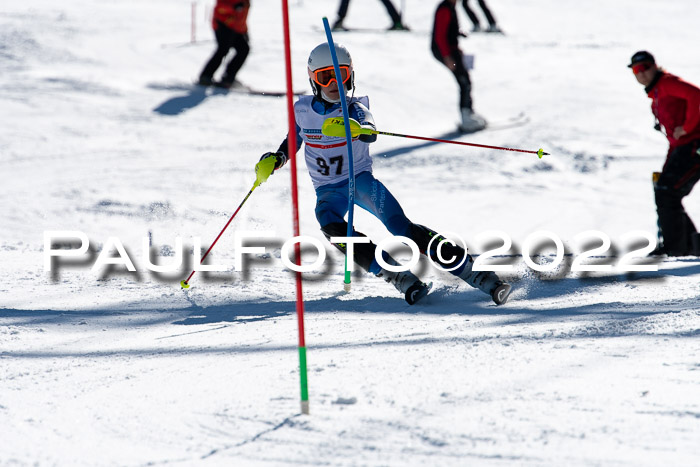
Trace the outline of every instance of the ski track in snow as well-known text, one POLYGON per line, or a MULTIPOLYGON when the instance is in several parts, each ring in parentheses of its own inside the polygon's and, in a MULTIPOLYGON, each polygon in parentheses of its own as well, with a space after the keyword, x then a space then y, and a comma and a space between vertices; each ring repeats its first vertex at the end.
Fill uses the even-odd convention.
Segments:
MULTIPOLYGON (((5 4, 0 12, 0 160, 0 273, 0 465, 695 465, 700 462, 700 260, 687 257, 660 262, 658 272, 569 273, 570 257, 551 273, 535 273, 518 257, 511 258, 513 291, 510 303, 497 308, 483 294, 422 262, 416 269, 435 286, 426 300, 410 308, 385 282, 356 271, 351 294, 342 293, 342 258, 329 248, 326 269, 307 274, 304 284, 311 415, 300 415, 294 276, 280 265, 281 240, 292 236, 288 166, 255 191, 211 255, 212 262, 229 267, 225 273, 197 274, 186 292, 177 285, 191 267, 191 257, 177 274, 145 272, 142 241, 150 235, 161 264, 175 260, 175 237, 181 237, 189 254, 194 235, 211 242, 250 188, 259 154, 276 149, 286 133, 286 100, 172 86, 193 81, 215 47, 202 4, 198 3, 198 42, 189 45, 191 1, 97 3, 33 1, 5 4), (80 230, 90 237, 90 255, 50 273, 43 271, 43 231, 80 230), (234 271, 233 231, 274 230, 267 253, 251 258, 249 273, 234 271), (127 273, 118 267, 97 275, 89 269, 110 236, 120 237, 139 272, 127 273)), ((465 236, 471 250, 483 253, 494 236, 479 240, 478 233, 497 229, 510 235, 517 255, 529 234, 542 229, 555 232, 575 256, 575 235, 594 228, 610 236, 616 249, 623 248, 622 234, 635 230, 657 232, 650 172, 661 169, 666 140, 653 130, 648 100, 625 66, 633 51, 648 48, 665 68, 691 82, 700 83, 700 66, 682 47, 700 42, 698 2, 600 1, 545 0, 534 4, 507 0, 490 5, 507 35, 473 34, 460 45, 476 59, 473 74, 475 110, 497 122, 525 112, 526 125, 458 137, 460 141, 544 150, 553 154, 539 160, 534 156, 382 137, 373 145, 375 174, 394 192, 412 221, 465 236)), ((405 18, 413 33, 354 32, 335 35, 353 53, 358 95, 368 94, 379 130, 454 139, 457 91, 453 77, 429 54, 429 34, 435 3, 407 0, 405 18)), ((284 89, 280 6, 254 2, 249 19, 252 51, 239 79, 255 89, 284 89)), ((333 19, 337 3, 290 1, 294 89, 306 89, 306 54, 326 37, 319 30, 323 14, 333 19)), ((306 169, 299 159, 300 232, 323 239, 313 215, 314 195, 306 169)), ((389 23, 380 2, 355 1, 346 20, 349 27, 385 28, 389 23)), ((356 228, 379 241, 388 234, 369 214, 356 210, 356 228)), ((700 219, 697 192, 684 201, 691 218, 700 219)), ((459 6, 463 30, 470 24, 459 6)))

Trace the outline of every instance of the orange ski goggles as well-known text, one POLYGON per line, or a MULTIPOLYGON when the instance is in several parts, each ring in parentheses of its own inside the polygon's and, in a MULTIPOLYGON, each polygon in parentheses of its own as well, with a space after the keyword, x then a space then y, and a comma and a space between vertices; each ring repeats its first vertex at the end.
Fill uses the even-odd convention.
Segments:
POLYGON ((632 69, 633 74, 637 74, 648 70, 653 66, 649 63, 640 63, 642 64, 638 64, 631 67, 632 69))
MULTIPOLYGON (((337 82, 333 65, 328 67, 321 68, 313 72, 313 80, 318 84, 323 87, 328 87, 333 80, 337 82)), ((343 84, 344 84, 349 80, 350 76, 350 67, 347 65, 339 65, 340 71, 343 84)))

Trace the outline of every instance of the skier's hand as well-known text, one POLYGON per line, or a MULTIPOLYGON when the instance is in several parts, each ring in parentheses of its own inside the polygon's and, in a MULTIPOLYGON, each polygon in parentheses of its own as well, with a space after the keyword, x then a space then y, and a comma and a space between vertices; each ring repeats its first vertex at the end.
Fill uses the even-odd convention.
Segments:
POLYGON ((673 132, 673 138, 677 140, 681 138, 683 136, 687 134, 687 133, 683 128, 682 126, 679 126, 675 128, 673 132))
POLYGON ((263 155, 255 167, 256 179, 255 185, 256 187, 265 182, 274 171, 283 165, 283 160, 286 160, 286 156, 281 152, 272 153, 268 152, 263 155))
POLYGON ((283 152, 280 151, 276 152, 267 152, 261 156, 260 161, 270 158, 274 158, 275 161, 274 170, 281 168, 287 161, 287 156, 283 152))

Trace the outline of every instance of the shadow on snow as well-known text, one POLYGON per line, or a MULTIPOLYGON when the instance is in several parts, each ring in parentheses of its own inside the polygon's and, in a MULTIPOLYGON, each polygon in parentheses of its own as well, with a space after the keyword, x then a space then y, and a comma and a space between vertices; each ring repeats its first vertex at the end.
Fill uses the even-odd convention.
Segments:
POLYGON ((173 97, 165 101, 153 109, 154 112, 163 115, 171 116, 178 115, 201 104, 207 97, 217 95, 225 94, 228 92, 225 89, 213 88, 209 94, 206 87, 195 85, 164 85, 152 84, 147 87, 154 89, 159 89, 175 91, 186 91, 186 94, 173 97))

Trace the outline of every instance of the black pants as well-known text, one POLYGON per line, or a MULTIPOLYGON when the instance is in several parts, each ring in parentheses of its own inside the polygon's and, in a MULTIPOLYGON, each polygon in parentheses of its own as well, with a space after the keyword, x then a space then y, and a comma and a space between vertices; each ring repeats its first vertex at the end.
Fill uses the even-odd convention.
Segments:
MULTIPOLYGON (((472 109, 471 84, 469 73, 464 64, 461 52, 456 51, 451 55, 456 65, 455 70, 451 70, 456 79, 460 89, 460 109, 472 109)), ((436 45, 433 45, 432 52, 435 58, 446 67, 443 58, 436 45)))
POLYGON ((700 139, 676 148, 671 152, 655 186, 655 198, 657 209, 659 226, 663 237, 663 246, 666 253, 670 256, 681 256, 693 254, 693 237, 697 231, 693 223, 687 214, 681 202, 683 198, 689 194, 700 178, 700 156, 697 152, 700 145, 700 139))
MULTIPOLYGON (((485 15, 490 26, 496 26, 496 21, 486 4, 484 0, 478 0, 478 3, 485 15)), ((481 25, 478 18, 475 14, 473 10, 471 10, 468 4, 468 0, 462 0, 462 4, 469 18, 475 27, 481 25)))
POLYGON ((200 77, 211 79, 223 60, 226 56, 231 48, 236 49, 236 54, 226 67, 222 82, 233 83, 238 72, 244 63, 249 53, 250 49, 247 34, 242 34, 235 32, 219 21, 215 34, 218 46, 214 54, 210 59, 201 73, 200 77))
MULTIPOLYGON (((401 22, 401 18, 398 12, 390 0, 381 0, 390 16, 392 21, 396 24, 401 22)), ((350 0, 341 0, 338 12, 338 19, 343 20, 347 14, 348 9, 350 0)))

